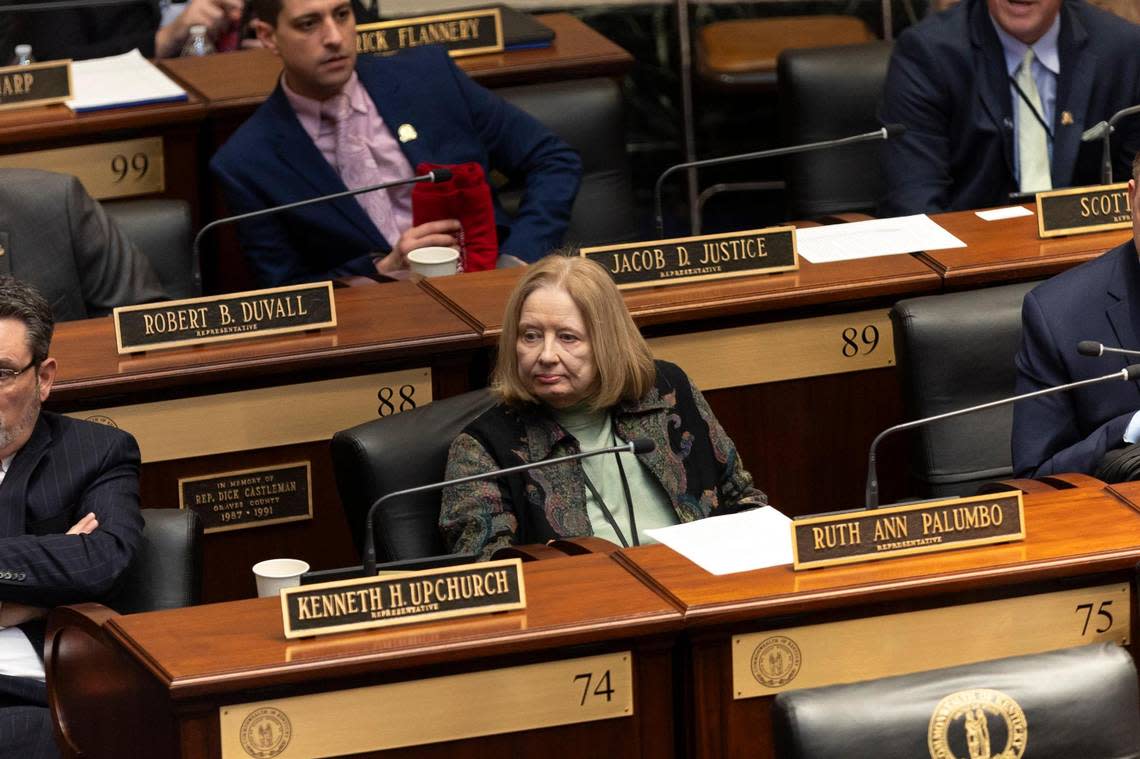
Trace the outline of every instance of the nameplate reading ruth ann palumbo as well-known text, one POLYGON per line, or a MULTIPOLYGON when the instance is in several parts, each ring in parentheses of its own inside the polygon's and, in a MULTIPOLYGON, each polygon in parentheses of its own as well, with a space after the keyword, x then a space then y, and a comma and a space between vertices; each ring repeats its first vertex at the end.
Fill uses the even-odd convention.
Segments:
POLYGON ((872 510, 856 510, 794 519, 792 523, 793 565, 796 570, 881 559, 1018 540, 1025 538, 1022 496, 1020 490, 1005 493, 921 502, 872 510))
POLYGON ((308 460, 263 468, 247 469, 178 479, 180 508, 188 508, 199 514, 205 534, 312 519, 311 470, 308 460))
MULTIPOLYGON (((0 68, 0 110, 39 106, 63 102, 72 97, 71 60, 59 60, 0 68)), ((2 23, 3 11, 0 11, 0 23, 2 23)))
POLYGON ((287 286, 269 289, 116 308, 113 313, 119 354, 156 349, 201 345, 217 342, 336 327, 336 315, 331 282, 287 286))
POLYGON ((794 227, 787 226, 728 233, 584 248, 580 249, 580 255, 595 261, 607 269, 620 289, 628 289, 780 272, 799 269, 794 227))
POLYGON ((296 638, 526 608, 525 590, 520 559, 508 559, 425 571, 399 573, 289 588, 280 591, 285 638, 296 638))
POLYGON ((1131 202, 1126 183, 1065 189, 1038 193, 1036 199, 1039 237, 1044 238, 1131 228, 1131 202))
POLYGON ((405 49, 427 45, 441 45, 454 57, 502 51, 504 43, 500 8, 488 8, 357 25, 356 30, 356 47, 359 54, 391 54, 405 49))

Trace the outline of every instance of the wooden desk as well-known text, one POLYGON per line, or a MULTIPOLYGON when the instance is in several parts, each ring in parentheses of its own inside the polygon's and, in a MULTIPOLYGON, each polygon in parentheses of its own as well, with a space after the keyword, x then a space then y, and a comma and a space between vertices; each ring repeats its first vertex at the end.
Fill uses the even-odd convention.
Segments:
POLYGON ((223 743, 238 749, 224 756, 244 756, 233 733, 222 735, 220 713, 253 702, 267 702, 291 721, 293 750, 264 756, 313 756, 298 747, 318 745, 332 756, 350 753, 341 741, 351 722, 371 726, 370 739, 381 740, 402 729, 415 730, 427 708, 445 712, 431 732, 438 734, 473 716, 486 728, 495 717, 513 717, 529 703, 562 704, 573 710, 603 696, 585 693, 573 670, 547 682, 546 669, 539 675, 546 690, 529 691, 518 673, 503 668, 626 653, 632 658, 633 715, 390 750, 384 757, 624 757, 667 758, 674 755, 672 649, 681 614, 606 556, 592 555, 525 565, 528 608, 524 611, 289 642, 283 639, 278 599, 263 599, 120 617, 95 604, 56 610, 51 625, 60 631, 49 645, 52 684, 68 737, 89 757, 221 757, 223 743), (485 698, 460 703, 446 690, 432 689, 428 679, 463 674, 480 676, 485 698), (325 700, 338 699, 335 720, 314 733, 308 714, 325 700), (400 683, 419 688, 392 712, 376 703, 400 683), (380 686, 379 694, 355 690, 380 686))
MULTIPOLYGON (((775 674, 771 691, 853 681, 1099 641, 1133 639, 1125 620, 1135 618, 1133 579, 1140 552, 1140 497, 1131 503, 1106 490, 1076 489, 1026 497, 1026 541, 793 573, 790 565, 720 577, 712 576, 662 545, 620 551, 619 560, 682 608, 691 653, 685 684, 693 716, 688 743, 689 757, 772 757, 770 696, 735 697, 740 687, 754 688, 775 674), (1112 604, 1102 605, 1106 595, 1088 589, 1112 585, 1112 604), (741 664, 742 679, 734 679, 734 660, 741 664), (767 645, 776 659, 762 656, 767 645), (1073 595, 1041 596, 1070 590, 1073 595), (1083 604, 1092 604, 1086 619, 1083 604)), ((1140 488, 1131 486, 1127 495, 1140 496, 1140 488)))
POLYGON ((283 555, 301 557, 317 568, 350 564, 355 552, 337 495, 327 443, 335 431, 393 412, 402 403, 421 403, 467 390, 467 366, 480 338, 471 328, 409 281, 335 291, 339 327, 330 331, 216 344, 209 347, 168 350, 140 356, 120 356, 116 354, 113 324, 108 318, 58 324, 52 348, 60 367, 49 408, 111 423, 136 435, 142 452, 142 501, 146 507, 176 507, 179 503, 178 479, 307 461, 311 464, 313 519, 206 535, 203 568, 203 601, 217 601, 253 595, 249 567, 258 560, 283 555))

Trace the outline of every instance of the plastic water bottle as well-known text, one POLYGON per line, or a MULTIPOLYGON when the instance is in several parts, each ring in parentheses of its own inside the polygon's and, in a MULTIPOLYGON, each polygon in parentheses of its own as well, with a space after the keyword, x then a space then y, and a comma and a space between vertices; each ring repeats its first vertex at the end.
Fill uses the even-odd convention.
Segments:
POLYGON ((12 65, 27 65, 33 63, 34 59, 32 53, 32 46, 28 44, 20 44, 15 46, 14 51, 15 55, 12 61, 12 65))
POLYGON ((182 50, 181 55, 185 57, 192 56, 203 56, 212 54, 216 52, 214 45, 207 35, 207 29, 205 25, 194 25, 190 27, 190 34, 182 50))

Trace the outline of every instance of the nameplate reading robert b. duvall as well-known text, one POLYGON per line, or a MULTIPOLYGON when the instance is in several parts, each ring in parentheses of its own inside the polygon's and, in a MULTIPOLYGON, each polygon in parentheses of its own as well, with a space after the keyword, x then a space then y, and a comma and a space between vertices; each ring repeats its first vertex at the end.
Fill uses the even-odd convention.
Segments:
POLYGON ((1043 238, 1131 228, 1131 202, 1126 183, 1073 188, 1038 193, 1036 197, 1039 237, 1043 238))
POLYGON ((113 312, 119 354, 163 348, 181 347, 318 329, 337 326, 331 281, 318 283, 286 286, 262 290, 115 308, 113 312))
POLYGON ((793 228, 788 226, 729 233, 583 248, 579 255, 593 260, 606 268, 620 289, 627 289, 780 272, 799 269, 793 228))
MULTIPOLYGON (((0 68, 0 110, 46 105, 66 101, 72 97, 71 60, 59 60, 40 63, 12 66, 0 68)), ((0 25, 3 24, 3 11, 0 11, 0 25)))
POLYGON ((285 638, 295 638, 526 608, 525 591, 520 559, 509 559, 417 572, 407 572, 289 588, 280 593, 285 638))
POLYGON ((1025 538, 1022 497, 1020 490, 1005 493, 930 501, 870 510, 858 510, 794 519, 792 525, 793 565, 796 570, 924 553, 1017 540, 1025 538))

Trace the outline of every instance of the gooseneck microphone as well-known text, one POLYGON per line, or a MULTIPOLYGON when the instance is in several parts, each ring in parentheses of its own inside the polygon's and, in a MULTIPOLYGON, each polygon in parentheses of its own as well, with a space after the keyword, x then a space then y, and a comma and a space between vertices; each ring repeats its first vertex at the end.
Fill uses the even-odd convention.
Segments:
POLYGON ((728 156, 700 160, 673 165, 666 169, 657 180, 654 193, 656 231, 659 238, 664 236, 664 228, 661 192, 665 179, 675 172, 685 169, 699 168, 763 158, 769 158, 872 141, 885 140, 905 134, 906 128, 903 124, 888 124, 874 131, 847 137, 728 156))
POLYGON ((1090 142, 1098 139, 1102 140, 1102 173, 1101 178, 1102 184, 1113 184, 1113 170, 1111 156, 1110 138, 1116 123, 1126 117, 1140 112, 1140 105, 1134 105, 1120 110, 1114 114, 1106 121, 1101 121, 1084 131, 1081 136, 1081 142, 1090 142))
POLYGON ((222 218, 212 221, 201 228, 193 240, 193 256, 198 259, 200 241, 207 231, 221 225, 280 212, 312 204, 330 201, 365 193, 404 185, 424 182, 437 183, 451 179, 452 173, 448 168, 437 168, 424 174, 316 197, 222 218))
POLYGON ((1035 397, 1073 389, 1114 379, 1128 381, 1140 379, 1140 364, 1133 364, 1117 372, 1094 378, 1064 384, 989 402, 912 421, 889 427, 876 436, 870 446, 868 460, 868 471, 865 495, 865 508, 869 510, 879 508, 878 486, 876 466, 876 450, 879 443, 886 436, 897 431, 910 429, 945 419, 988 409, 1035 397))
POLYGON ((647 454, 655 450, 656 444, 652 439, 637 438, 621 444, 524 464, 397 491, 382 496, 372 503, 368 510, 366 519, 363 555, 364 577, 375 576, 377 564, 373 523, 376 510, 382 503, 395 497, 417 493, 435 491, 453 485, 496 478, 507 475, 608 453, 631 453, 635 455, 647 454))
POLYGON ((1107 353, 1112 353, 1130 356, 1140 356, 1140 351, 1109 347, 1097 341, 1085 340, 1077 343, 1077 350, 1080 355, 1091 357, 1100 357, 1107 353))

